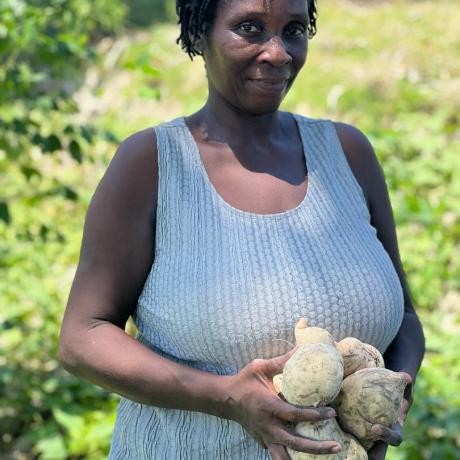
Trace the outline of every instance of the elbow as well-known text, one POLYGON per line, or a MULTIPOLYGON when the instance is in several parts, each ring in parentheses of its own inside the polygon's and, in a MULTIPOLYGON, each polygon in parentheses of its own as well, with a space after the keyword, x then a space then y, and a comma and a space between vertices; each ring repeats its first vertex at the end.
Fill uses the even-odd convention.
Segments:
POLYGON ((411 314, 410 324, 409 325, 409 329, 411 332, 411 337, 413 342, 415 346, 418 351, 419 359, 418 357, 419 363, 418 368, 419 370, 423 360, 426 352, 426 341, 423 326, 417 314, 416 314, 414 310, 411 314))
POLYGON ((75 357, 73 352, 72 354, 72 347, 67 344, 61 337, 58 344, 58 360, 61 366, 68 372, 73 373, 72 371, 75 367, 76 362, 75 357))
POLYGON ((64 323, 61 329, 58 345, 58 350, 57 357, 60 364, 66 371, 81 378, 85 378, 89 370, 94 367, 94 362, 98 354, 98 350, 95 346, 97 341, 93 335, 93 332, 96 327, 108 323, 105 321, 98 321, 98 324, 90 326, 71 323, 64 323))
POLYGON ((421 351, 424 356, 426 349, 426 342, 425 335, 422 323, 420 319, 416 313, 415 314, 415 310, 413 313, 415 317, 416 324, 416 328, 418 328, 418 344, 421 351))
POLYGON ((77 342, 68 337, 61 331, 61 335, 59 339, 58 346, 58 360, 61 366, 68 372, 75 375, 78 375, 78 370, 81 365, 82 358, 78 352, 79 348, 77 342))
POLYGON ((421 343, 422 357, 424 357, 426 352, 426 342, 425 335, 422 326, 420 322, 420 333, 421 337, 420 341, 421 343))

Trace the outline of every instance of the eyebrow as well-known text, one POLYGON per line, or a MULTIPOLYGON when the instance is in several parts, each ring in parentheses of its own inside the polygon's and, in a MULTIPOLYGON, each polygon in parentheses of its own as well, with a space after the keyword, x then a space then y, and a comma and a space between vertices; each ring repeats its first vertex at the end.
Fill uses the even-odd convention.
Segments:
MULTIPOLYGON (((267 11, 263 10, 264 11, 258 10, 250 10, 240 13, 235 13, 235 16, 231 19, 233 23, 244 19, 251 18, 260 18, 260 19, 264 18, 268 15, 267 11)), ((289 15, 289 20, 293 21, 298 20, 296 21, 301 21, 308 22, 308 14, 297 12, 289 15)))

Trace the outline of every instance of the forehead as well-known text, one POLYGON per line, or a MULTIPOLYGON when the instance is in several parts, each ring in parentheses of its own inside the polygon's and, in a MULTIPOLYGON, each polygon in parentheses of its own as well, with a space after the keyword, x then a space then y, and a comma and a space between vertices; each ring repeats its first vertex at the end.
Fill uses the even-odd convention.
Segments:
POLYGON ((308 11, 307 0, 221 0, 217 9, 217 18, 221 18, 231 16, 249 15, 259 16, 274 17, 287 16, 285 15, 303 17, 307 16, 308 11))

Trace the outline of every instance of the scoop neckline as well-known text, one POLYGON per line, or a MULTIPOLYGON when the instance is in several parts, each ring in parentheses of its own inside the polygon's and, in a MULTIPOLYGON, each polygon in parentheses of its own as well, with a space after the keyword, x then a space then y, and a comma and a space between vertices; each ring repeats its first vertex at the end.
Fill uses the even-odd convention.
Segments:
POLYGON ((192 144, 193 157, 201 172, 208 188, 222 206, 230 212, 242 216, 249 217, 254 219, 269 220, 282 218, 296 214, 303 209, 310 200, 310 196, 312 192, 311 171, 311 163, 307 147, 302 129, 300 117, 298 115, 290 113, 293 118, 297 128, 302 145, 303 156, 306 166, 306 170, 307 188, 304 196, 301 202, 293 208, 281 212, 275 213, 261 214, 243 210, 235 207, 228 203, 219 193, 209 177, 201 156, 198 144, 186 122, 185 115, 179 118, 184 129, 192 144))

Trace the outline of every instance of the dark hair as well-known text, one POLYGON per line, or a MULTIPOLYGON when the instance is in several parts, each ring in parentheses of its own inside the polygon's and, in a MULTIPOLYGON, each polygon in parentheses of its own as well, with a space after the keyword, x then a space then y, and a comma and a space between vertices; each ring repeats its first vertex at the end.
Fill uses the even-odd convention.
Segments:
MULTIPOLYGON (((220 0, 176 0, 176 9, 181 30, 180 35, 177 40, 177 43, 181 43, 181 48, 187 52, 192 60, 194 56, 203 54, 195 46, 195 42, 196 38, 207 34, 210 30, 216 15, 217 6, 220 0)), ((316 35, 317 5, 317 0, 305 0, 308 4, 308 8, 309 24, 307 28, 309 39, 316 35)))

